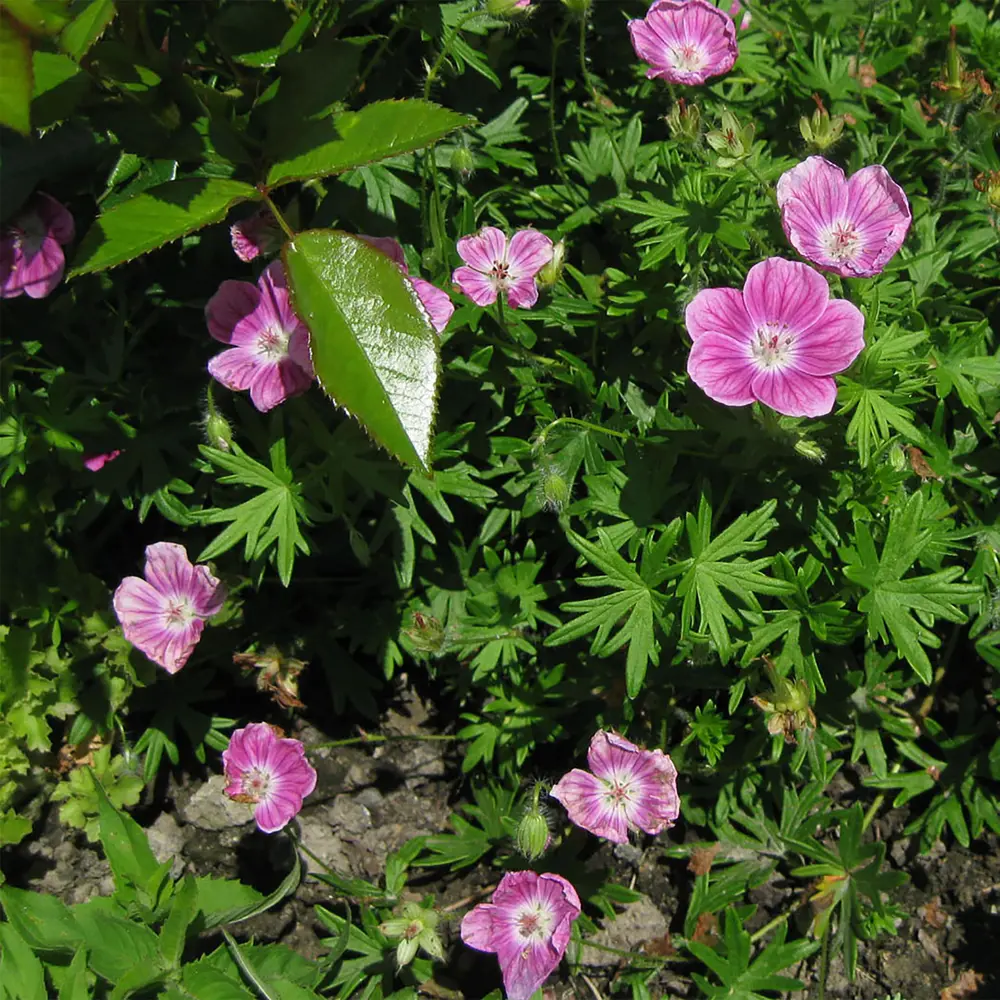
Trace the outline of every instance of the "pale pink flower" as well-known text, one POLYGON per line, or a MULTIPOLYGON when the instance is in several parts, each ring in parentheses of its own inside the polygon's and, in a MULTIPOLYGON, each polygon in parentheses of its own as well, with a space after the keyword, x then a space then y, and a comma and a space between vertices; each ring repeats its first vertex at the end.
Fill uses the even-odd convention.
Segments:
POLYGON ((493 894, 491 903, 478 905, 463 918, 460 935, 465 944, 477 950, 497 953, 508 1000, 528 1000, 558 965, 568 945, 572 925, 581 912, 580 900, 573 886, 564 877, 554 874, 537 874, 531 870, 506 873, 493 894))
POLYGON ((528 228, 517 231, 508 242, 506 235, 498 228, 485 226, 476 234, 459 239, 456 250, 466 265, 455 269, 452 279, 466 296, 479 306, 486 306, 495 302, 499 293, 503 293, 511 308, 531 308, 537 301, 539 291, 534 277, 553 257, 553 244, 551 239, 538 231, 528 228))
POLYGON ((814 264, 844 277, 870 277, 880 273, 902 245, 911 223, 911 211, 905 194, 882 165, 864 167, 847 179, 841 168, 820 156, 811 156, 782 175, 777 184, 777 198, 786 235, 797 251, 814 264))
POLYGON ((28 206, 0 231, 0 298, 11 298, 26 294, 35 300, 49 295, 63 278, 65 259, 62 247, 73 240, 75 232, 74 220, 65 207, 52 197, 39 192, 28 206))
POLYGON ((614 732, 598 731, 592 738, 588 753, 589 772, 575 768, 563 776, 549 793, 566 807, 571 822, 594 834, 617 843, 627 843, 629 830, 641 830, 653 835, 673 825, 679 816, 680 802, 676 786, 677 772, 671 758, 658 749, 651 751, 642 749, 614 732))
POLYGON ((282 241, 282 232, 271 212, 266 209, 260 209, 247 217, 238 221, 230 227, 231 244, 238 258, 244 262, 250 262, 262 254, 266 255, 278 249, 282 241))
POLYGON ((121 450, 116 449, 106 453, 92 455, 83 458, 83 467, 89 471, 94 472, 99 471, 108 463, 120 456, 121 450))
POLYGON ((738 24, 739 30, 747 30, 752 22, 752 16, 749 10, 745 10, 743 3, 739 0, 733 0, 728 9, 729 15, 735 23, 739 17, 741 11, 743 11, 742 19, 739 20, 738 24))
POLYGON ((266 723, 253 723, 232 733, 228 748, 223 753, 224 772, 228 783, 223 792, 234 800, 253 805, 254 817, 258 827, 263 833, 273 833, 285 827, 302 808, 304 798, 316 788, 317 774, 306 758, 304 746, 298 739, 286 738, 266 723))
POLYGON ((410 275, 401 243, 389 237, 375 237, 361 234, 360 238, 391 258, 407 278, 425 309, 435 330, 439 334, 443 332, 456 308, 447 293, 424 279, 410 275))
POLYGON ((649 79, 659 77, 673 83, 700 84, 709 78, 726 73, 732 68, 738 55, 735 26, 732 18, 707 0, 657 0, 642 19, 629 20, 628 27, 636 55, 650 66, 646 74, 649 79))
POLYGON ((836 399, 836 381, 830 376, 847 368, 862 350, 864 319, 859 309, 845 300, 831 300, 826 279, 807 265, 774 257, 754 265, 748 273, 742 292, 733 288, 711 288, 700 291, 685 310, 686 327, 694 343, 688 361, 688 372, 696 383, 715 401, 734 406, 747 405, 757 400, 787 416, 819 416, 830 412, 836 399))
POLYGON ((147 547, 143 579, 132 576, 124 578, 114 593, 113 605, 126 639, 152 660, 173 675, 184 666, 199 641, 206 620, 218 613, 224 603, 225 591, 219 580, 212 575, 206 566, 191 564, 182 545, 161 541, 147 547))
POLYGON ((234 346, 209 360, 209 373, 225 386, 236 391, 249 389, 252 402, 259 411, 267 412, 290 397, 307 391, 314 378, 309 346, 309 331, 292 310, 282 264, 276 260, 267 267, 256 284, 233 280, 224 281, 206 307, 206 319, 209 331, 215 339, 234 346))

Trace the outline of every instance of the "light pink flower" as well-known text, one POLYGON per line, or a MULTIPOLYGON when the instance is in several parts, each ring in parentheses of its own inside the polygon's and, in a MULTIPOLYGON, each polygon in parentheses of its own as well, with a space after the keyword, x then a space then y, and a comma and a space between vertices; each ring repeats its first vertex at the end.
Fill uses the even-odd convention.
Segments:
POLYGON ((223 753, 224 772, 228 783, 224 790, 231 799, 254 805, 254 818, 261 832, 273 833, 285 827, 302 808, 304 798, 314 791, 318 775, 306 758, 303 744, 298 740, 284 737, 266 723, 253 723, 232 733, 228 748, 223 753))
POLYGON ((307 391, 315 378, 309 348, 309 331, 292 310, 283 267, 276 260, 266 268, 256 285, 246 282, 231 280, 224 281, 206 307, 206 319, 210 333, 215 339, 234 346, 209 360, 208 370, 215 379, 234 391, 249 389, 252 403, 260 412, 267 412, 290 397, 307 391))
POLYGON ((531 870, 506 873, 493 895, 491 903, 478 905, 463 918, 460 935, 465 944, 480 951, 497 953, 508 1000, 528 1000, 558 965, 568 945, 572 924, 582 911, 578 894, 566 879, 556 874, 537 874, 531 870))
POLYGON ((627 843, 629 830, 641 830, 653 835, 673 825, 679 816, 680 803, 676 786, 677 772, 670 758, 660 750, 643 750, 614 732, 598 731, 592 738, 588 753, 590 772, 575 768, 563 776, 549 793, 566 807, 571 822, 594 834, 617 843, 627 843))
POLYGON ((752 22, 752 16, 749 10, 745 10, 741 0, 733 0, 728 9, 729 15, 735 23, 739 17, 741 11, 743 11, 742 19, 738 21, 739 30, 747 30, 752 22))
POLYGON ((902 245, 911 223, 911 211, 905 194, 882 165, 864 167, 847 179, 840 167, 820 156, 811 156, 782 175, 777 184, 777 197, 785 233, 796 250, 815 265, 845 277, 870 277, 880 273, 902 245))
POLYGON ((63 205, 48 195, 38 192, 28 207, 0 230, 0 298, 11 298, 26 294, 35 300, 49 295, 63 278, 65 259, 62 247, 72 241, 75 231, 73 218, 63 205))
POLYGON ((432 325, 439 334, 443 332, 456 308, 447 293, 422 278, 409 275, 408 268, 402 246, 394 239, 387 237, 375 237, 361 234, 360 238, 391 258, 407 278, 428 314, 432 325))
POLYGON ((266 209, 260 209, 249 216, 237 222, 230 227, 231 244, 238 258, 244 262, 250 262, 260 255, 272 253, 280 247, 282 240, 282 232, 271 212, 266 209))
POLYGON ((499 293, 503 293, 512 308, 531 308, 537 302, 538 292, 535 276, 552 258, 553 244, 550 238, 531 228, 518 230, 508 242, 506 235, 498 228, 485 226, 476 234, 459 239, 456 250, 467 266, 458 267, 451 277, 463 293, 479 306, 486 306, 495 302, 499 293))
POLYGON ((629 20, 628 27, 634 49, 638 57, 650 65, 647 78, 659 77, 673 83, 700 84, 711 77, 726 73, 732 68, 738 55, 735 26, 732 18, 707 0, 656 0, 643 19, 629 20))
POLYGON ((114 594, 113 605, 126 639, 139 649, 151 660, 173 674, 184 666, 199 640, 206 620, 218 613, 225 599, 225 589, 205 566, 191 564, 183 546, 165 541, 146 547, 145 579, 132 576, 123 579, 114 594))
POLYGON ((830 376, 847 368, 862 350, 864 319, 859 309, 845 300, 831 300, 826 279, 807 265, 772 257, 753 266, 748 273, 742 292, 733 288, 712 288, 701 291, 686 308, 685 324, 694 343, 688 361, 688 371, 694 381, 715 401, 734 406, 745 405, 757 400, 788 416, 819 416, 830 412, 836 399, 836 381, 830 376))
POLYGON ((83 462, 84 468, 92 472, 100 471, 105 465, 120 456, 121 450, 116 449, 106 453, 98 454, 84 457, 83 462))

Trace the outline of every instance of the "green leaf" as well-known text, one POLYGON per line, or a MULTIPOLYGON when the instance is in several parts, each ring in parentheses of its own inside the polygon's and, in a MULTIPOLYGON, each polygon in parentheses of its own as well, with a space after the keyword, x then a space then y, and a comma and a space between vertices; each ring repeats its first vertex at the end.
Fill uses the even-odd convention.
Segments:
POLYGON ((90 0, 84 7, 63 30, 59 39, 60 48, 76 61, 80 60, 100 37, 110 24, 116 13, 114 0, 90 0))
POLYGON ((32 109, 32 116, 36 125, 40 127, 68 118, 90 86, 90 79, 73 60, 64 54, 36 51, 33 56, 34 91, 32 109))
POLYGON ((89 987, 87 965, 87 953, 82 949, 77 951, 65 973, 59 991, 58 1000, 91 1000, 92 995, 89 987))
POLYGON ((167 963, 174 968, 178 967, 185 942, 187 930, 196 917, 198 910, 198 889, 195 879, 189 875, 185 875, 171 899, 170 910, 160 932, 160 949, 167 963))
POLYGON ((85 944, 90 954, 90 967, 100 976, 112 983, 116 983, 137 967, 144 967, 150 974, 159 973, 163 966, 156 934, 146 926, 84 905, 75 910, 76 918, 82 932, 85 944))
POLYGON ((417 150, 434 143, 453 130, 473 123, 474 119, 426 101, 416 99, 400 101, 383 101, 370 104, 358 111, 350 111, 306 125, 296 137, 290 148, 283 151, 283 158, 272 165, 267 176, 267 187, 275 187, 290 181, 317 178, 341 172, 396 155, 417 150))
MULTIPOLYGON (((203 911, 203 918, 200 922, 202 930, 249 919, 266 911, 294 892, 298 886, 302 876, 301 860, 296 852, 292 868, 282 881, 271 893, 264 897, 252 890, 254 898, 232 898, 227 901, 220 898, 220 890, 229 893, 229 889, 221 889, 234 883, 202 878, 197 879, 199 908, 203 911)), ((235 883, 245 889, 240 883, 235 883)))
POLYGON ((285 248, 284 257, 295 308, 310 329, 313 362, 320 385, 340 405, 360 421, 372 437, 399 460, 424 471, 428 468, 440 372, 439 343, 410 283, 390 259, 354 235, 330 230, 314 230, 297 235, 285 248))
POLYGON ((115 808, 97 778, 92 774, 97 796, 100 822, 100 839, 119 890, 128 882, 137 887, 144 887, 158 873, 160 866, 153 854, 144 831, 131 817, 115 808))
POLYGON ((261 197, 253 186, 235 180, 191 178, 162 184, 142 193, 101 214, 84 237, 75 257, 69 278, 116 266, 208 225, 222 220, 233 205, 261 197))
POLYGON ((32 51, 29 38, 20 25, 4 10, 0 10, 0 124, 26 135, 31 132, 30 108, 33 89, 32 51))
POLYGON ((81 942, 81 935, 67 905, 57 897, 42 893, 32 892, 3 885, 0 889, 0 900, 7 920, 33 949, 41 951, 73 950, 81 942))
POLYGON ((26 942, 10 924, 2 923, 0 927, 0 985, 5 991, 4 996, 10 1000, 44 1000, 46 992, 43 966, 26 942))
POLYGON ((859 602, 858 609, 868 615, 868 635, 886 642, 891 638, 901 656, 907 660, 924 683, 931 684, 933 669, 924 647, 940 647, 940 640, 931 629, 936 616, 959 624, 967 619, 957 606, 973 604, 980 598, 982 592, 979 586, 954 582, 963 575, 963 569, 958 566, 919 576, 903 577, 934 537, 933 529, 920 527, 924 504, 923 491, 912 495, 904 507, 893 512, 881 556, 877 555, 869 528, 862 520, 856 524, 857 548, 845 549, 844 575, 869 591, 859 602))

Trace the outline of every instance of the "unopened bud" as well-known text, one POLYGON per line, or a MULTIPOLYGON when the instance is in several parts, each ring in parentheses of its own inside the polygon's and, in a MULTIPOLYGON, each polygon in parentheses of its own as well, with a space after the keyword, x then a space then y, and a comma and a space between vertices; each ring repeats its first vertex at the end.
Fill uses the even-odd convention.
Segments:
POLYGON ((721 154, 717 162, 719 167, 726 168, 734 166, 749 156, 751 152, 755 126, 752 122, 742 127, 737 118, 727 110, 722 112, 720 129, 708 133, 706 140, 713 150, 721 154))
POLYGON ((518 825, 515 836, 515 847, 529 862, 533 862, 544 854, 551 841, 548 821, 541 808, 539 802, 544 786, 538 783, 532 793, 531 804, 518 825))
POLYGON ((701 124, 700 110, 697 105, 687 103, 683 98, 679 98, 666 117, 665 120, 672 136, 675 140, 682 142, 696 142, 700 136, 701 124))
POLYGON ((558 514, 564 510, 569 501, 571 494, 571 487, 561 470, 555 467, 548 467, 543 471, 541 481, 541 491, 546 509, 558 514))
POLYGON ((411 627, 404 632, 414 647, 420 652, 436 654, 441 652, 444 646, 445 632, 441 622, 435 617, 419 612, 412 612, 411 627))
POLYGON ((815 463, 820 463, 825 460, 826 454, 824 450, 817 444, 813 441, 807 438, 801 438, 795 444, 795 451, 803 457, 815 463))
POLYGON ((510 19, 520 17, 530 13, 532 0, 486 0, 485 9, 487 14, 493 17, 510 19))
POLYGON ((459 146, 453 151, 451 159, 451 169, 456 172, 463 181, 468 180, 472 175, 475 169, 475 159, 473 154, 469 148, 465 146, 459 146))
POLYGON ((283 233, 271 212, 266 209, 262 209, 232 225, 230 231, 232 248, 242 262, 250 262, 260 255, 267 255, 278 250, 283 240, 283 233))
POLYGON ((233 433, 231 425, 223 415, 213 408, 206 416, 204 425, 206 438, 210 446, 222 451, 231 451, 233 446, 233 433))
POLYGON ((561 240, 554 244, 552 256, 548 263, 542 267, 535 277, 536 284, 543 289, 550 289, 558 282, 563 270, 566 254, 566 244, 561 240))

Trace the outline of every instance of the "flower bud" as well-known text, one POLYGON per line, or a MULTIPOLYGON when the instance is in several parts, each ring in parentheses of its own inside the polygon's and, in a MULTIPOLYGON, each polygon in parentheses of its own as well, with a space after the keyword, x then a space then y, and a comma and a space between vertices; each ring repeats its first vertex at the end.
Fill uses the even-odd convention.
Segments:
POLYGON ((405 634, 413 645, 419 652, 437 654, 443 650, 445 639, 445 631, 440 621, 435 617, 419 612, 413 612, 411 620, 411 627, 405 630, 405 634))
POLYGON ((1000 171, 992 171, 987 174, 981 173, 975 178, 974 185, 977 190, 985 194, 988 205, 995 211, 1000 212, 1000 171))
POLYGON ((518 825, 515 836, 515 848, 531 863, 543 855, 551 842, 551 838, 548 821, 541 808, 539 802, 544 786, 538 783, 532 793, 531 803, 518 825))
POLYGON ((510 19, 520 17, 530 13, 532 0, 486 0, 485 7, 486 13, 492 17, 510 19))
POLYGON ((727 110, 722 112, 720 129, 708 133, 706 140, 713 150, 721 154, 717 162, 719 167, 726 168, 734 166, 749 156, 752 151, 753 136, 755 131, 755 126, 752 122, 742 127, 737 118, 727 110))
POLYGON ((824 450, 817 444, 813 441, 807 438, 801 438, 794 444, 795 451, 803 457, 813 462, 820 463, 825 460, 826 454, 824 450))
POLYGON ((543 290, 552 288, 558 281, 561 276, 565 262, 566 250, 565 242, 561 240, 553 245, 553 253, 550 261, 541 268, 535 277, 536 284, 543 290))
POLYGON ((233 445, 233 433, 231 425, 224 416, 212 407, 206 416, 204 425, 206 438, 210 446, 222 451, 231 452, 233 445))
POLYGON ((260 255, 267 255, 278 250, 283 240, 283 233, 271 212, 266 209, 261 209, 232 225, 230 229, 231 243, 234 251, 241 261, 250 262, 260 255))
POLYGON ((473 154, 469 148, 465 146, 459 146, 453 151, 450 165, 452 170, 456 173, 462 181, 468 180, 472 175, 475 169, 475 159, 473 154))
POLYGON ((952 25, 945 65, 942 69, 941 78, 933 83, 934 87, 942 92, 945 99, 956 104, 966 102, 972 99, 977 90, 989 97, 992 93, 992 88, 981 70, 967 71, 962 57, 958 49, 955 25, 952 25))
POLYGON ((541 479, 541 490, 545 508, 557 514, 562 513, 571 498, 571 486, 560 469, 554 466, 549 466, 544 469, 541 479))
POLYGON ((700 136, 701 124, 700 108, 695 104, 688 105, 683 98, 679 98, 665 119, 671 134, 674 139, 681 142, 696 142, 700 136))

